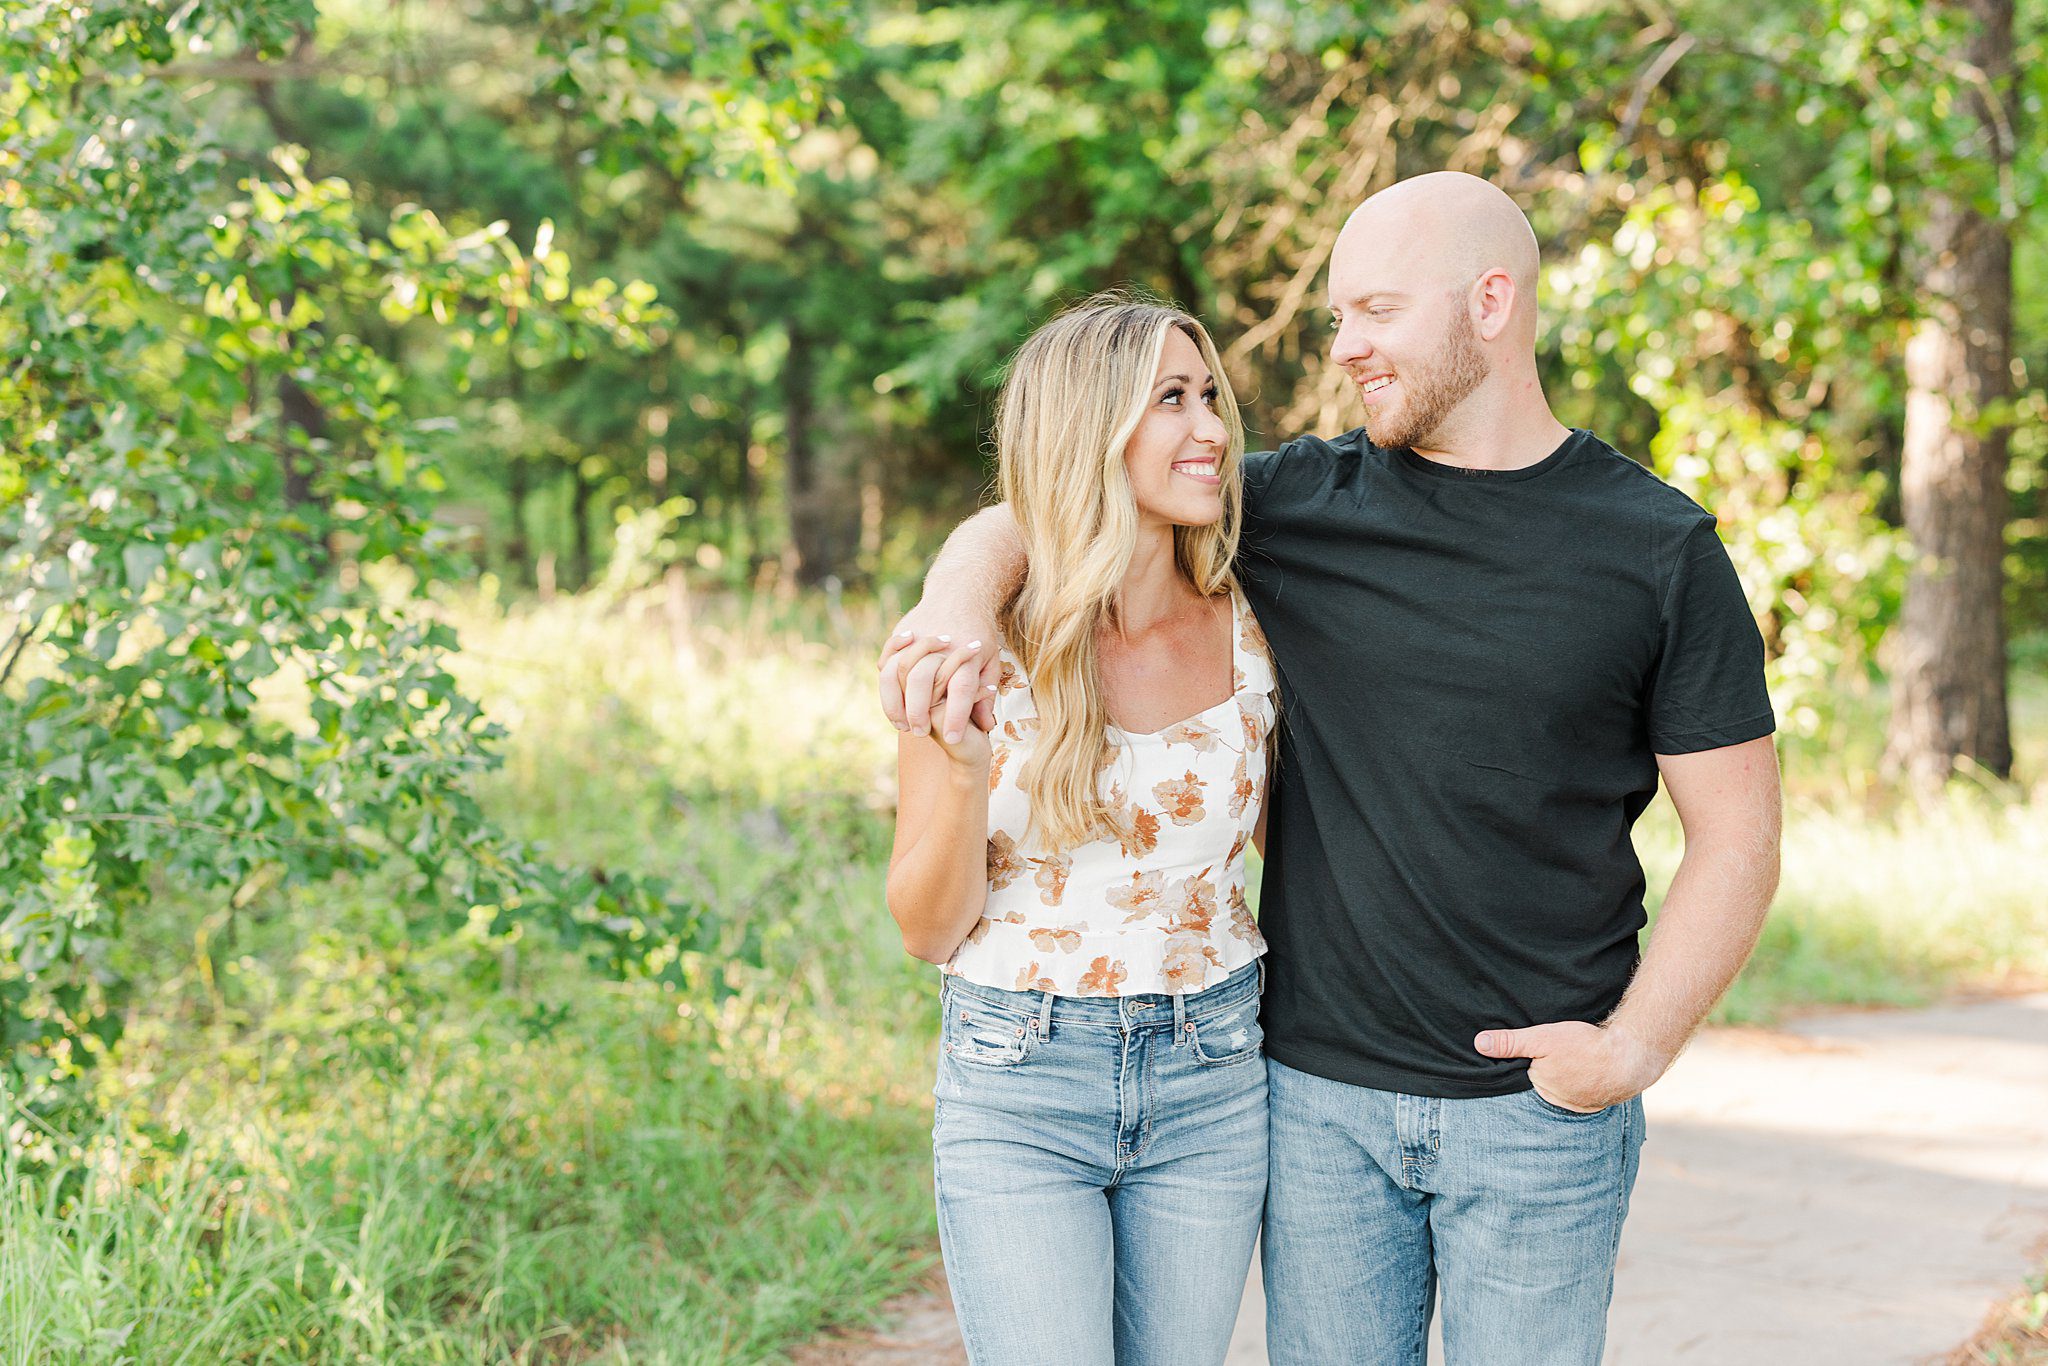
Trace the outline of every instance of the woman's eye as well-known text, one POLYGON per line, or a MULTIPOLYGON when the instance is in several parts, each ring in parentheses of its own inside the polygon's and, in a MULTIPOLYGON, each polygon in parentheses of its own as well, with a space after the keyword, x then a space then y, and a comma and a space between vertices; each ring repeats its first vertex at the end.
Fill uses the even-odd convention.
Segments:
POLYGON ((1183 391, 1176 389, 1168 392, 1162 399, 1161 402, 1171 402, 1176 406, 1180 406, 1180 401, 1183 396, 1183 391))
POLYGON ((1203 392, 1203 399, 1206 404, 1213 408, 1218 400, 1219 394, 1218 390, 1211 388, 1203 392))

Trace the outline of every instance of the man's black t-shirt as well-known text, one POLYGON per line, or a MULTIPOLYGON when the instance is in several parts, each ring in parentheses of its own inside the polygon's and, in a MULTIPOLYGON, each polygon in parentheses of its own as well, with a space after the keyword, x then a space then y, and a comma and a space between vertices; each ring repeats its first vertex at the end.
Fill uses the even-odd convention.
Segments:
POLYGON ((1509 472, 1472 472, 1370 444, 1361 429, 1328 442, 1311 436, 1248 458, 1240 574, 1280 670, 1284 716, 1261 902, 1261 925, 1270 945, 1265 1048, 1283 1065, 1353 1084, 1423 1095, 1469 1098, 1525 1090, 1527 1062, 1484 1058, 1472 1042, 1483 1028, 1603 1019, 1618 1002, 1635 967, 1645 884, 1629 830, 1658 787, 1655 755, 1695 752, 1756 739, 1774 730, 1758 633, 1711 515, 1643 468, 1582 430, 1538 464, 1509 472))

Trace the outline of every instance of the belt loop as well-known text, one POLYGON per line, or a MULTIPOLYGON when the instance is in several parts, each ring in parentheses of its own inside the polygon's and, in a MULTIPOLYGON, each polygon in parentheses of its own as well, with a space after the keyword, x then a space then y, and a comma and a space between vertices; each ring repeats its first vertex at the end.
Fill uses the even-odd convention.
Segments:
POLYGON ((1174 1047, 1178 1048, 1185 1038, 1190 1027, 1186 1020, 1186 997, 1184 993, 1175 993, 1172 997, 1174 1008, 1174 1047))
POLYGON ((1266 990, 1267 976, 1267 968, 1265 959, 1263 955, 1256 960, 1258 967, 1258 995, 1263 996, 1266 990))
POLYGON ((1049 990, 1042 994, 1042 1001, 1036 1024, 1038 1034, 1041 1042, 1048 1040, 1050 1036, 1050 1026, 1055 994, 1049 990))

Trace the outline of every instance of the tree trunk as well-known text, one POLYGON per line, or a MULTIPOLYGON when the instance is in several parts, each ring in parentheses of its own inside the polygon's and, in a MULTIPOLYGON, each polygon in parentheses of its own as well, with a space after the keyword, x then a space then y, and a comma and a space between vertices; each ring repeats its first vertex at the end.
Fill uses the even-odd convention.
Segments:
POLYGON ((586 475, 580 458, 573 464, 571 472, 573 482, 571 507, 575 585, 578 592, 587 589, 591 582, 594 570, 594 557, 591 530, 591 506, 595 486, 586 475))
POLYGON ((505 551, 507 566, 516 583, 529 586, 534 582, 526 519, 530 490, 531 467, 528 461, 516 455, 506 457, 506 490, 510 513, 510 529, 505 551))
POLYGON ((818 586, 832 571, 828 517, 823 504, 815 446, 814 368, 816 363, 815 342, 799 321, 789 324, 787 355, 783 375, 786 496, 794 576, 804 586, 818 586))
MULTIPOLYGON (((277 387, 285 437, 280 446, 284 503, 291 509, 313 508, 315 529, 303 537, 314 560, 323 568, 331 567, 331 547, 327 539, 331 511, 328 498, 317 483, 317 453, 329 434, 328 419, 317 401, 289 374, 279 374, 277 387), (289 435, 294 431, 303 434, 305 449, 299 449, 289 435)), ((284 305, 288 311, 294 295, 287 294, 284 305)))
MULTIPOLYGON (((1962 762, 2004 779, 2011 771, 2002 562, 2010 499, 2006 488, 2012 311, 2012 243, 2009 225, 1956 194, 1935 192, 1922 239, 1924 281, 1923 319, 1906 347, 1907 404, 1901 471, 1902 513, 1915 558, 1896 632, 1888 763, 1922 796, 1936 792, 1962 762)), ((1996 110, 1975 90, 1968 97, 1981 124, 1982 163, 1997 177, 2010 165, 2013 0, 1957 0, 1976 22, 1966 59, 1987 75, 2006 109, 1996 110)))

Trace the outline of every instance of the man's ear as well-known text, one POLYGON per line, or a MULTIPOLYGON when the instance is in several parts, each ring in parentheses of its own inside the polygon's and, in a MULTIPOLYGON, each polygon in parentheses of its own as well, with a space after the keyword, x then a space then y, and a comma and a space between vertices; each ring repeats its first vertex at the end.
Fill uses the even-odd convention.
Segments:
POLYGON ((1512 275, 1503 268, 1494 268, 1483 275, 1473 285, 1471 297, 1472 322, 1481 341, 1491 342, 1499 338, 1506 330, 1514 309, 1516 298, 1516 287, 1512 275))

